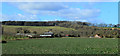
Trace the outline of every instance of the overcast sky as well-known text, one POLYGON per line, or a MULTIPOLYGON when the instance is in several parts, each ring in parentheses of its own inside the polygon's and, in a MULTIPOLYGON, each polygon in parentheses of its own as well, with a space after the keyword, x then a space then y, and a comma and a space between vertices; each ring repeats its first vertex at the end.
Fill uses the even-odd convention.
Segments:
POLYGON ((67 21, 80 21, 84 22, 99 23, 113 24, 117 24, 118 22, 118 2, 43 2, 45 3, 41 2, 3 2, 2 5, 2 17, 1 21, 15 20, 16 21, 55 21, 57 20, 64 21, 62 20, 67 21))

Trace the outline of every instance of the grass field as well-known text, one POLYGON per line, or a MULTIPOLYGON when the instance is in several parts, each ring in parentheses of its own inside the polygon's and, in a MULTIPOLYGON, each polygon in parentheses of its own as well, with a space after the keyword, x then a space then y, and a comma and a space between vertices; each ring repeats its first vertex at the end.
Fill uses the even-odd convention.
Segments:
POLYGON ((4 44, 2 44, 2 48, 3 54, 114 54, 118 53, 118 39, 100 38, 102 39, 94 38, 42 38, 38 39, 34 39, 22 40, 18 40, 8 41, 8 43, 4 44))

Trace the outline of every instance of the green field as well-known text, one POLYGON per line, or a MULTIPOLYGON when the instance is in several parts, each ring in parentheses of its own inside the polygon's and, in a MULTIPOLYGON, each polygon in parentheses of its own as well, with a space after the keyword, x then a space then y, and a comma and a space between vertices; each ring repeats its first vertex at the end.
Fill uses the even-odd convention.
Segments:
POLYGON ((117 54, 118 52, 118 39, 102 38, 101 39, 95 38, 39 38, 41 39, 36 39, 20 40, 16 40, 8 41, 8 43, 4 44, 2 44, 2 48, 3 54, 117 54))

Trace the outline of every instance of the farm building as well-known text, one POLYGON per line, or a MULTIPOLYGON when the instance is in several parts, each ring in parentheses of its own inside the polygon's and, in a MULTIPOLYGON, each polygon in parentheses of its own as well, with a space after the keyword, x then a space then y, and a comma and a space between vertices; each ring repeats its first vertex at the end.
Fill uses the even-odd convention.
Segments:
POLYGON ((45 38, 43 37, 48 38, 52 38, 54 34, 53 32, 49 31, 47 32, 46 32, 40 35, 39 34, 35 35, 33 35, 27 36, 30 38, 45 38))
POLYGON ((41 37, 53 37, 54 33, 50 31, 46 32, 42 35, 39 36, 41 37))
POLYGON ((100 34, 97 34, 93 37, 97 38, 101 38, 100 34))
POLYGON ((17 33, 16 36, 24 36, 31 37, 35 35, 36 34, 29 34, 31 33, 27 34, 21 33, 17 33))

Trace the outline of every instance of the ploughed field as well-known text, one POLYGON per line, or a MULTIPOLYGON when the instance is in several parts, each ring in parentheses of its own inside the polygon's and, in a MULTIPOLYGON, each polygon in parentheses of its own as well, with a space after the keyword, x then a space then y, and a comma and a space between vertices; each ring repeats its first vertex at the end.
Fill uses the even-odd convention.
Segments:
POLYGON ((2 50, 3 54, 117 54, 118 52, 118 39, 106 38, 100 38, 102 39, 94 38, 40 38, 38 39, 34 39, 20 40, 16 40, 8 41, 8 43, 6 43, 2 44, 2 50))

